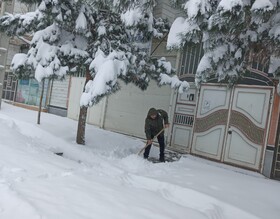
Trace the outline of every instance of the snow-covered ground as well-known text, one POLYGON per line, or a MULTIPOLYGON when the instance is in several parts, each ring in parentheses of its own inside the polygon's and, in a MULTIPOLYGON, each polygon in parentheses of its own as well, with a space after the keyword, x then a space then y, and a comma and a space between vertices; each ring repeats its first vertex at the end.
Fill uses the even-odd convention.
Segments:
MULTIPOLYGON (((43 113, 41 119, 41 125, 36 125, 37 112, 26 110, 3 103, 0 112, 0 219, 112 219, 223 219, 280 219, 280 182, 268 179, 259 174, 244 170, 186 155, 176 162, 154 164, 143 159, 136 153, 145 145, 141 140, 99 129, 93 126, 87 125, 86 132, 86 146, 80 146, 75 143, 77 122, 69 119, 43 113), (54 152, 64 152, 64 157, 55 155, 54 152)), ((153 146, 152 155, 157 155, 159 150, 153 146)))

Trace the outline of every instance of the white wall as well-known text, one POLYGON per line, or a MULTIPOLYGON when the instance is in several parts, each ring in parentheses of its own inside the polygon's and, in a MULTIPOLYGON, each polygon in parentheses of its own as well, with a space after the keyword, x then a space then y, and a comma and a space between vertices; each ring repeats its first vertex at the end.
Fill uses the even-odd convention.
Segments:
MULTIPOLYGON (((173 100, 174 93, 169 86, 164 86, 159 88, 154 81, 150 81, 150 85, 146 91, 141 90, 132 84, 125 85, 122 81, 120 83, 122 87, 120 91, 105 98, 97 105, 90 108, 88 112, 88 123, 90 123, 106 129, 139 137, 145 138, 144 125, 145 120, 148 110, 152 107, 159 109, 163 109, 169 112, 170 122, 172 122, 174 106, 174 98, 173 100)), ((85 78, 78 78, 72 77, 71 86, 68 109, 68 117, 75 119, 78 119, 79 113, 79 101, 83 89, 85 78)), ((177 61, 177 52, 170 52, 165 49, 166 45, 166 39, 161 42, 161 40, 153 40, 151 51, 155 51, 151 56, 158 57, 165 56, 172 63, 173 67, 176 67, 177 61)), ((181 13, 169 6, 169 0, 159 0, 156 8, 155 9, 155 16, 161 16, 167 18, 172 22, 181 13)))
POLYGON ((80 110, 79 102, 82 92, 85 80, 85 78, 72 77, 71 79, 70 86, 69 99, 68 106, 67 117, 72 118, 70 119, 78 120, 79 114, 79 108, 80 110))
POLYGON ((34 5, 34 4, 30 6, 26 4, 19 2, 21 1, 15 0, 14 7, 14 13, 25 13, 31 11, 35 11, 36 7, 36 5, 34 5))
POLYGON ((150 81, 150 85, 146 91, 143 91, 134 85, 132 84, 125 85, 124 83, 121 83, 122 89, 118 92, 109 96, 108 101, 106 112, 105 123, 105 129, 107 129, 135 136, 145 138, 144 129, 144 124, 145 120, 148 110, 152 107, 159 109, 163 109, 168 112, 169 110, 171 92, 171 88, 167 86, 158 87, 154 81, 150 81))
POLYGON ((10 44, 9 45, 7 53, 7 57, 6 64, 8 66, 10 66, 13 58, 15 54, 16 54, 20 52, 20 45, 10 44))
MULTIPOLYGON (((71 79, 68 106, 67 117, 71 118, 78 121, 80 109, 80 99, 83 89, 85 81, 85 78, 77 77, 72 77, 71 79)), ((102 100, 101 102, 94 106, 90 108, 89 108, 87 116, 87 122, 90 124, 96 125, 97 126, 102 127, 103 112, 103 108, 105 101, 106 100, 102 100)))
MULTIPOLYGON (((165 109, 168 113, 170 104, 171 88, 167 86, 157 87, 156 82, 152 81, 148 89, 144 91, 132 84, 125 85, 123 82, 120 82, 122 89, 108 97, 103 98, 103 100, 88 110, 87 122, 94 125, 110 130, 139 137, 145 137, 144 132, 144 123, 148 110, 152 107, 159 109, 165 109)), ((68 117, 73 119, 78 120, 80 107, 79 104, 80 98, 83 88, 85 79, 83 78, 72 77, 70 91, 68 109, 68 117)))
POLYGON ((172 8, 170 4, 170 0, 158 0, 157 3, 156 8, 154 10, 155 17, 160 17, 167 18, 170 23, 172 23, 175 19, 176 17, 180 16, 184 16, 184 15, 183 11, 176 9, 172 8))

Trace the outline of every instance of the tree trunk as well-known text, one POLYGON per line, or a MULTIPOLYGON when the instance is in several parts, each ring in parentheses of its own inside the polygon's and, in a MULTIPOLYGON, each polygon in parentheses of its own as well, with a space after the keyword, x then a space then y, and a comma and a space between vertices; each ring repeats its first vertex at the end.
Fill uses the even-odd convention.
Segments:
MULTIPOLYGON (((78 122, 78 126, 76 139, 76 143, 79 144, 84 145, 85 143, 85 129, 86 125, 87 111, 88 107, 84 106, 81 106, 80 109, 79 119, 78 122)), ((84 87, 85 90, 85 85, 86 85, 88 81, 93 79, 90 74, 88 68, 86 71, 86 79, 84 87)))
POLYGON ((41 111, 42 107, 42 102, 44 91, 44 85, 45 79, 43 79, 42 82, 42 88, 40 98, 39 108, 38 111, 37 124, 40 124, 41 111))
POLYGON ((76 139, 76 143, 79 144, 84 145, 85 143, 85 129, 86 125, 87 109, 89 107, 82 106, 81 108, 80 106, 80 111, 78 123, 77 135, 76 139))

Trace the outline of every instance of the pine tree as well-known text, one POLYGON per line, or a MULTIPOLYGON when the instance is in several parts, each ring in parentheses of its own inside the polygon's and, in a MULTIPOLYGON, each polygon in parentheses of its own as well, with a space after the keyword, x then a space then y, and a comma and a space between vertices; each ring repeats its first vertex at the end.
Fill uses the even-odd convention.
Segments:
POLYGON ((186 14, 186 18, 178 17, 172 25, 168 40, 168 46, 170 49, 179 48, 188 43, 203 43, 204 55, 199 64, 196 74, 196 81, 198 85, 202 82, 206 82, 212 74, 216 75, 219 81, 228 83, 231 85, 237 82, 243 75, 256 57, 260 60, 264 62, 270 59, 270 68, 269 73, 273 73, 278 78, 280 73, 279 44, 279 39, 280 9, 278 0, 257 0, 253 1, 241 0, 172 0, 173 4, 178 7, 182 7, 186 14), (181 30, 175 27, 181 24, 181 30))
POLYGON ((28 53, 15 55, 12 64, 13 72, 20 78, 34 76, 39 82, 45 78, 62 78, 67 74, 75 73, 82 68, 87 71, 85 89, 81 99, 81 112, 78 130, 77 142, 84 145, 84 132, 87 107, 97 103, 102 97, 118 90, 118 78, 133 83, 142 89, 146 89, 150 79, 157 80, 160 84, 170 84, 182 91, 188 88, 188 83, 179 81, 176 76, 170 77, 174 72, 169 62, 162 58, 158 60, 150 58, 147 50, 152 37, 161 37, 168 29, 166 21, 154 18, 152 12, 156 1, 144 1, 88 0, 43 0, 39 1, 33 0, 21 0, 27 3, 38 3, 37 11, 16 15, 8 14, 0 18, 0 29, 11 36, 21 36, 34 33, 28 53))

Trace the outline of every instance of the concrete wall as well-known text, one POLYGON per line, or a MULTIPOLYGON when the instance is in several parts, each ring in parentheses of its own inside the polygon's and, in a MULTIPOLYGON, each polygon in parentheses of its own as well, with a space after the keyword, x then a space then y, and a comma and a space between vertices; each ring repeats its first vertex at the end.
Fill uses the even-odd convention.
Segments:
POLYGON ((115 131, 120 132, 134 136, 145 138, 144 129, 144 125, 145 119, 147 115, 148 110, 153 107, 157 109, 162 109, 168 112, 170 103, 171 92, 171 88, 167 86, 158 87, 155 81, 151 81, 149 86, 147 90, 143 91, 139 89, 139 88, 132 84, 126 85, 123 83, 121 83, 122 89, 115 94, 109 96, 107 105, 106 110, 105 123, 104 128, 115 131))
MULTIPOLYGON (((153 107, 163 109, 168 112, 170 106, 171 88, 167 86, 159 87, 157 85, 153 80, 146 91, 141 90, 133 84, 129 84, 127 85, 120 81, 121 86, 121 90, 105 98, 95 106, 89 108, 87 118, 87 122, 89 123, 105 129, 144 138, 144 122, 149 108, 153 107)), ((85 79, 74 77, 71 80, 70 94, 68 108, 68 117, 73 119, 78 120, 80 106, 79 103, 85 79)))
POLYGON ((155 17, 158 17, 167 18, 170 23, 172 23, 175 19, 175 18, 180 16, 184 16, 184 15, 183 11, 173 8, 170 4, 170 0, 158 0, 157 3, 155 10, 154 8, 154 13, 155 17))
MULTIPOLYGON (((85 78, 77 77, 72 77, 71 80, 70 84, 69 97, 67 115, 67 117, 72 118, 70 119, 78 120, 79 116, 80 108, 80 100, 84 85, 85 81, 85 78)), ((90 124, 97 125, 95 126, 102 127, 103 125, 103 117, 104 119, 103 112, 104 112, 103 108, 106 101, 104 98, 101 102, 94 106, 89 108, 88 110, 87 117, 87 122, 90 124)))
POLYGON ((15 2, 14 6, 13 11, 15 14, 18 13, 25 13, 29 11, 34 11, 36 7, 35 6, 35 5, 30 6, 20 2, 21 1, 15 0, 15 2))
MULTIPOLYGON (((173 99, 173 92, 169 86, 158 87, 154 81, 150 81, 150 85, 146 91, 141 91, 139 88, 132 84, 127 85, 120 81, 122 89, 116 93, 104 98, 100 103, 92 107, 88 111, 87 122, 109 130, 111 130, 139 137, 145 138, 144 129, 144 122, 149 108, 153 107, 163 109, 172 114, 171 107, 173 99)), ((77 78, 73 77, 71 83, 68 110, 68 117, 77 120, 79 115, 79 101, 83 89, 85 78, 77 78)), ((151 47, 152 57, 166 57, 171 62, 173 67, 176 67, 177 59, 177 52, 170 52, 166 50, 166 39, 153 40, 151 47)), ((168 0, 159 0, 155 11, 155 15, 156 17, 160 16, 166 18, 171 22, 177 17, 180 12, 170 7, 168 0)))

